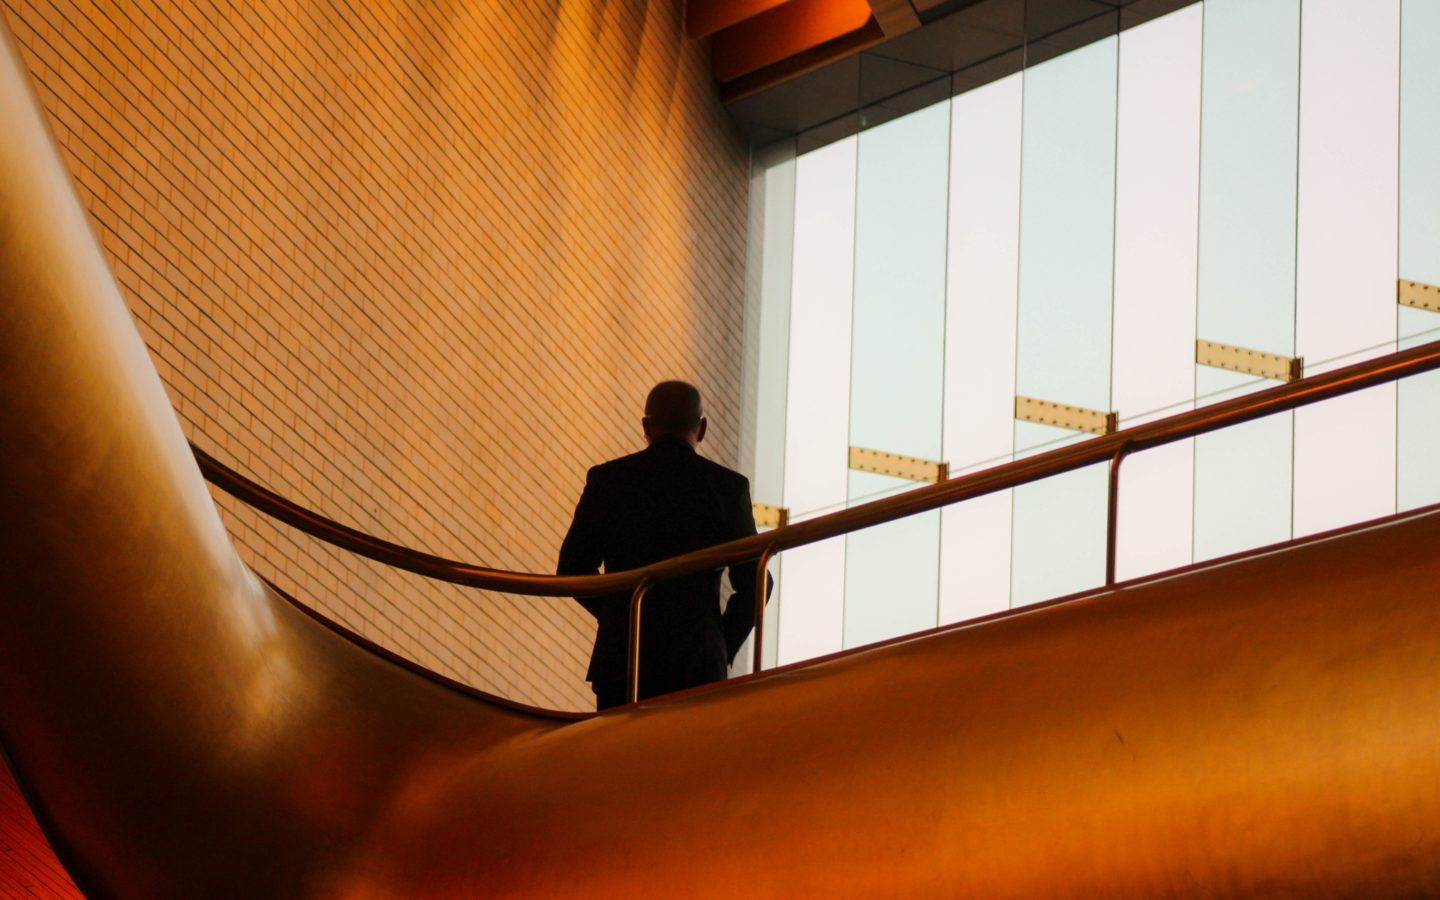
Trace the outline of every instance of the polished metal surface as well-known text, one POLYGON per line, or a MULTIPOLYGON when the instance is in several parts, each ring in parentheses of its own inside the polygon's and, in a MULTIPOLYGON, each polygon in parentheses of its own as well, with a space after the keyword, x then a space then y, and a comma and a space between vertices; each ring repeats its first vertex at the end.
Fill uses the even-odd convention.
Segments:
MULTIPOLYGON (((1425 896, 1440 893, 1440 681, 1440 513, 1422 514, 1037 609, 651 701, 578 721, 508 706, 443 686, 346 640, 270 591, 239 561, 47 133, 8 33, 0 37, 0 435, 0 738, 65 863, 88 893, 100 897, 841 896, 1425 896)), ((1182 436, 1440 364, 1434 347, 1246 398, 1255 406, 1221 405, 1025 461, 997 476, 960 479, 629 574, 515 582, 483 568, 454 574, 550 593, 626 589, 655 578, 738 561, 1074 467, 1182 436)))

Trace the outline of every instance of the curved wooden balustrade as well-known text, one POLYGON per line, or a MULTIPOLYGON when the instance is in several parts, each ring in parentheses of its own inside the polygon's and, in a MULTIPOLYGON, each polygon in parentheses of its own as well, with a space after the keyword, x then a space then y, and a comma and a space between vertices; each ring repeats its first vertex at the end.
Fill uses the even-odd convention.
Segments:
MULTIPOLYGON (((8 33, 0 40, 0 435, 0 741, 56 849, 82 888, 95 897, 822 896, 1429 896, 1440 893, 1440 587, 1440 513, 1426 512, 997 619, 572 720, 498 704, 421 678, 327 628, 268 589, 238 558, 49 136, 8 33)), ((961 480, 899 497, 890 512, 916 511, 989 482, 961 480)), ((851 512, 784 531, 773 547, 800 545, 848 522, 851 512)), ((711 566, 764 549, 758 541, 663 566, 711 566)), ((1040 476, 1042 456, 1009 473, 1040 476)))

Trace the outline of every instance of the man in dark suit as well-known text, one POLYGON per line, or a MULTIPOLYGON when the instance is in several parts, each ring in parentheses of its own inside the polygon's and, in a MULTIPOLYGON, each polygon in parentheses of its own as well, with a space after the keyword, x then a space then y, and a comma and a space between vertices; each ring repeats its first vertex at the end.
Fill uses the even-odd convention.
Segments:
MULTIPOLYGON (((694 447, 704 439, 707 425, 698 390, 685 382, 667 381, 656 385, 647 397, 642 423, 648 447, 643 451, 590 468, 571 526, 560 551, 557 573, 564 575, 595 574, 603 564, 607 571, 623 571, 756 533, 747 478, 698 455, 694 447)), ((729 568, 733 593, 721 614, 720 571, 701 572, 653 586, 646 595, 642 617, 640 697, 645 698, 726 678, 728 666, 754 626, 756 575, 753 561, 729 568)), ((625 703, 628 657, 629 594, 613 594, 578 601, 599 620, 588 676, 601 710, 625 703)))

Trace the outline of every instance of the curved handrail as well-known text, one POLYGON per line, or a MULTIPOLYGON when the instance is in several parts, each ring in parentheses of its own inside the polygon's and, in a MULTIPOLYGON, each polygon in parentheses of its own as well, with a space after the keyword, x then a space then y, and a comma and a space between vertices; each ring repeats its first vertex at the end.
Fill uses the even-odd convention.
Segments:
POLYGON ((234 497, 323 541, 388 565, 454 584, 526 595, 583 597, 631 591, 627 691, 631 703, 638 699, 641 611, 646 594, 653 585, 688 574, 758 561, 753 661, 756 672, 761 668, 768 561, 778 552, 885 523, 1088 466, 1109 462, 1105 579, 1107 586, 1115 579, 1120 466, 1126 455, 1440 368, 1440 342, 1436 341, 1105 435, 962 476, 627 571, 584 576, 556 576, 500 570, 463 563, 403 547, 333 521, 265 489, 191 445, 205 478, 234 497))
POLYGON ((1440 368, 1439 340, 1379 357, 1046 452, 716 546, 680 555, 638 569, 587 576, 555 576, 495 569, 446 559, 377 538, 297 505, 232 470, 198 447, 192 446, 204 477, 229 495, 320 540, 379 562, 427 577, 465 586, 533 596, 585 596, 632 591, 643 583, 654 584, 691 573, 725 567, 935 509, 1058 474, 1111 460, 1119 452, 1137 452, 1440 368))

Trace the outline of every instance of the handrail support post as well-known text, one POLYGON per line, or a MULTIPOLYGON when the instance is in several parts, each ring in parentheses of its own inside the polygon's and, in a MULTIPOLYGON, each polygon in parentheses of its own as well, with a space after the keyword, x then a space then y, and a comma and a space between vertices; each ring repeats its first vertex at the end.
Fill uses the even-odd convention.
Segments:
POLYGON ((1106 548, 1105 569, 1105 586, 1112 586, 1116 582, 1119 503, 1119 487, 1122 462, 1130 451, 1130 444, 1122 443, 1116 450, 1110 461, 1107 490, 1106 548))
POLYGON ((752 653, 752 673, 760 673, 763 663, 763 653, 765 614, 768 597, 768 566, 773 554, 773 549, 768 547, 761 553, 757 563, 755 597, 755 618, 752 653))
POLYGON ((626 694, 628 704, 639 700, 641 620, 643 604, 646 594, 651 585, 649 579, 642 579, 636 586, 632 595, 630 604, 626 694))

